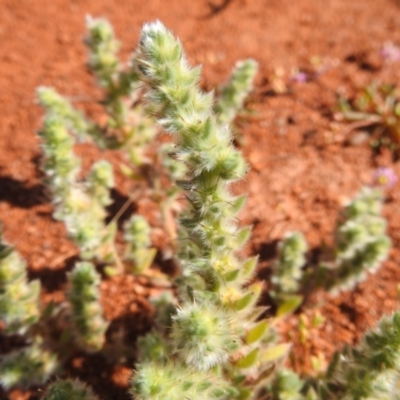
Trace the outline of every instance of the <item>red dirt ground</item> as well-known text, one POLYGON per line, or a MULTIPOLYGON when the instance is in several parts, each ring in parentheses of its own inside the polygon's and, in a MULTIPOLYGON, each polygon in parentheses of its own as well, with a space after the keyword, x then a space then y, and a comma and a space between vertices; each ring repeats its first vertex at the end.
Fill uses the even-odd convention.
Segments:
MULTIPOLYGON (((0 0, 0 216, 6 240, 15 246, 27 261, 31 278, 41 278, 43 285, 43 299, 62 300, 66 272, 72 268, 77 252, 67 237, 63 224, 52 220, 52 208, 41 181, 39 144, 35 132, 40 126, 42 113, 35 101, 35 88, 40 85, 54 86, 91 115, 96 113, 95 101, 100 97, 92 77, 85 68, 86 52, 82 39, 85 33, 84 15, 105 16, 110 20, 123 44, 121 54, 125 59, 136 45, 142 23, 159 19, 181 39, 191 62, 203 64, 204 88, 213 88, 225 80, 236 60, 252 57, 260 63, 260 71, 249 107, 256 112, 239 123, 244 137, 242 148, 251 168, 246 180, 236 187, 239 192, 249 192, 248 204, 242 216, 243 222, 255 226, 249 252, 260 255, 260 279, 266 279, 275 254, 277 241, 289 230, 300 230, 305 234, 313 254, 331 242, 337 216, 343 201, 356 193, 362 185, 370 183, 373 170, 379 166, 391 166, 400 176, 400 165, 389 151, 373 152, 367 141, 357 145, 357 134, 349 130, 345 123, 334 122, 333 113, 339 94, 350 96, 359 88, 373 81, 397 84, 400 80, 400 62, 383 60, 379 52, 386 40, 400 45, 400 2, 393 0, 368 0, 351 2, 347 0, 258 0, 199 0, 195 1, 129 0, 118 2, 103 0, 0 0), (294 83, 289 78, 292 70, 313 71, 309 60, 317 56, 326 68, 306 83, 294 83), (282 68, 287 88, 282 95, 274 93, 273 73, 282 68)), ((292 363, 298 371, 311 371, 311 357, 323 354, 326 360, 345 343, 355 343, 365 329, 373 325, 382 314, 391 312, 398 307, 400 220, 400 183, 388 192, 384 210, 393 244, 390 257, 376 275, 370 277, 353 291, 335 297, 317 292, 301 311, 310 318, 318 312, 326 319, 322 325, 309 331, 309 336, 300 340, 297 315, 284 322, 279 329, 285 339, 294 340, 292 363)), ((103 280, 102 291, 106 317, 113 322, 110 334, 118 332, 118 326, 128 327, 128 340, 134 348, 135 338, 151 327, 152 309, 148 301, 151 286, 147 281, 129 276, 103 280)), ((132 354, 111 365, 100 357, 78 354, 72 358, 67 371, 67 376, 78 376, 87 381, 103 399, 129 399, 126 393, 133 364, 132 354)), ((123 203, 131 184, 118 176, 115 209, 123 203)), ((41 389, 28 391, 14 390, 8 395, 11 400, 39 399, 41 393, 41 389)), ((155 229, 154 241, 161 247, 163 240, 156 209, 149 217, 155 229)), ((100 156, 99 151, 85 146, 80 150, 86 166, 100 156)), ((0 354, 10 351, 17 342, 0 335, 0 354)), ((119 154, 101 154, 118 166, 119 154)), ((148 203, 142 201, 133 206, 145 214, 148 203)), ((0 398, 7 398, 6 392, 0 390, 0 398)))

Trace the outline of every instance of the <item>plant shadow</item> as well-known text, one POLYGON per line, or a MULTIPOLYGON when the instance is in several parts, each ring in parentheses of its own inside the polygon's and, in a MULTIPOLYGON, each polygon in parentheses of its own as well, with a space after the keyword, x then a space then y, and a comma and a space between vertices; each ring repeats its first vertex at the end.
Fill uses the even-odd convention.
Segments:
POLYGON ((23 209, 31 208, 37 205, 49 203, 49 200, 45 186, 41 184, 37 184, 32 186, 26 186, 25 182, 17 180, 8 176, 0 176, 0 202, 6 202, 23 209))

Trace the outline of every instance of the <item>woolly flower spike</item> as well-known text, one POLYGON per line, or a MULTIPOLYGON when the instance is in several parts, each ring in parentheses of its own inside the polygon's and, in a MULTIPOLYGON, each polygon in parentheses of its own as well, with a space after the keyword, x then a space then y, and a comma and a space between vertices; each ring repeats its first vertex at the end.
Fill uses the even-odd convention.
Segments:
POLYGON ((295 372, 285 368, 282 368, 277 374, 271 386, 271 390, 274 397, 274 399, 285 400, 302 400, 305 398, 301 395, 301 391, 303 388, 305 383, 295 372))
POLYGON ((66 379, 68 380, 60 380, 53 383, 48 387, 42 399, 45 400, 98 400, 98 398, 87 385, 83 383, 78 380, 66 379))
MULTIPOLYGON (((267 356, 261 359, 261 352, 255 346, 267 335, 267 325, 257 326, 254 321, 261 313, 254 308, 262 291, 262 285, 257 283, 245 288, 245 284, 253 277, 257 263, 256 259, 242 260, 235 254, 247 241, 250 235, 250 227, 239 228, 237 215, 245 202, 245 196, 234 197, 229 190, 229 185, 243 176, 248 168, 240 153, 232 144, 232 136, 228 124, 221 125, 213 111, 213 94, 201 92, 199 86, 200 68, 190 68, 184 56, 181 43, 159 22, 143 26, 138 53, 137 64, 149 89, 147 100, 159 108, 159 124, 176 138, 175 148, 169 155, 183 166, 181 178, 176 181, 177 186, 184 191, 189 207, 180 220, 182 227, 182 244, 180 252, 180 260, 183 271, 181 282, 182 303, 174 316, 170 335, 171 347, 186 374, 204 372, 213 368, 216 375, 231 381, 234 388, 241 393, 241 399, 255 398, 257 391, 246 387, 246 382, 238 377, 239 371, 255 366, 255 379, 261 378, 267 356), (238 348, 245 342, 252 345, 238 348)), ((204 398, 199 396, 178 396, 175 398, 204 398)), ((159 385, 171 386, 174 382, 164 382, 159 385)), ((138 380, 143 374, 139 367, 138 380)))
MULTIPOLYGON (((112 201, 110 197, 110 190, 114 185, 114 179, 112 165, 108 162, 104 160, 100 160, 93 165, 87 179, 89 188, 89 193, 91 197, 96 199, 101 206, 106 206, 110 205, 112 201)), ((101 213, 103 218, 105 217, 104 213, 104 209, 101 207, 99 211, 101 213)))
POLYGON ((68 276, 70 287, 67 298, 71 306, 71 317, 74 325, 77 338, 83 348, 89 351, 97 351, 101 349, 105 340, 105 334, 108 324, 103 317, 103 311, 100 302, 100 295, 99 291, 100 277, 91 263, 85 262, 77 264, 73 271, 68 276))
POLYGON ((0 360, 0 383, 6 390, 12 387, 17 386, 27 388, 33 385, 40 385, 46 382, 56 371, 58 366, 56 356, 52 354, 43 348, 41 339, 35 338, 34 342, 29 346, 20 350, 10 353, 0 360))
POLYGON ((86 39, 86 43, 90 49, 89 60, 89 66, 96 74, 101 86, 106 87, 112 84, 114 80, 115 80, 120 68, 120 64, 117 55, 120 45, 118 41, 115 38, 113 29, 109 22, 105 19, 99 18, 92 18, 91 16, 87 16, 86 20, 88 31, 88 36, 86 39))
POLYGON ((145 363, 139 365, 132 382, 133 383, 131 392, 136 400, 167 400, 190 399, 213 400, 229 400, 237 397, 238 393, 234 388, 229 386, 213 374, 189 369, 182 365, 170 362, 166 364, 158 364, 153 361, 145 363))
POLYGON ((148 269, 151 265, 156 253, 156 249, 150 248, 151 243, 150 232, 150 227, 146 219, 139 215, 134 215, 124 224, 124 238, 127 245, 125 256, 126 259, 134 261, 136 272, 142 272, 148 269))
POLYGON ((104 89, 105 97, 102 102, 105 106, 109 117, 107 124, 108 129, 107 146, 113 148, 129 145, 130 158, 134 165, 141 165, 145 160, 143 153, 143 146, 149 142, 155 135, 155 129, 153 121, 149 117, 150 113, 139 104, 135 105, 141 97, 140 83, 137 71, 129 65, 125 66, 121 64, 117 56, 119 43, 115 38, 113 28, 106 19, 87 17, 88 34, 85 41, 89 50, 89 66, 94 73, 100 86, 104 89))
POLYGON ((374 272, 387 257, 391 244, 390 238, 386 234, 386 221, 380 214, 382 203, 382 194, 379 190, 371 188, 363 188, 357 197, 348 204, 345 209, 345 221, 339 226, 337 234, 337 256, 335 270, 336 278, 336 282, 331 282, 329 287, 339 285, 339 288, 349 288, 364 278, 367 271, 374 272))
POLYGON ((291 295, 296 294, 299 289, 299 283, 302 277, 302 268, 305 264, 306 260, 304 255, 307 250, 307 244, 303 235, 299 232, 292 232, 294 233, 287 234, 283 241, 280 243, 278 253, 279 251, 278 259, 274 266, 271 281, 273 285, 273 291, 272 295, 279 301, 284 299, 286 295, 291 295))
POLYGON ((53 191, 55 202, 61 202, 66 193, 68 193, 70 186, 74 184, 77 179, 80 166, 80 161, 75 155, 73 151, 74 142, 73 138, 69 135, 67 129, 61 119, 51 113, 46 116, 43 127, 39 134, 42 139, 43 163, 42 167, 47 177, 47 180, 53 191))
POLYGON ((43 170, 47 176, 47 180, 52 192, 56 209, 54 217, 64 222, 69 234, 80 248, 82 258, 89 258, 96 257, 100 259, 108 259, 110 254, 108 241, 112 239, 113 234, 112 229, 106 229, 104 223, 106 212, 104 207, 110 204, 109 190, 113 184, 112 167, 107 161, 101 161, 93 165, 87 183, 78 181, 80 161, 73 152, 74 142, 73 138, 68 132, 63 121, 58 117, 49 113, 45 119, 43 129, 39 132, 42 138, 43 160, 43 170))
POLYGON ((238 62, 236 64, 229 82, 226 86, 222 88, 221 94, 214 108, 215 113, 218 115, 218 122, 221 124, 231 124, 235 118, 237 114, 242 108, 246 98, 253 89, 253 81, 258 69, 258 65, 256 61, 250 59, 238 62))
POLYGON ((173 317, 172 338, 174 351, 182 357, 188 365, 191 365, 197 369, 206 371, 216 365, 221 364, 227 361, 230 353, 238 348, 239 344, 239 338, 232 333, 232 328, 230 319, 224 311, 216 309, 213 304, 203 305, 192 304, 177 310, 177 314, 173 317))
POLYGON ((365 334, 360 344, 355 348, 346 349, 334 357, 328 370, 327 379, 327 388, 330 392, 329 400, 339 398, 344 400, 375 399, 390 400, 398 398, 398 390, 397 383, 400 378, 400 313, 396 313, 390 317, 383 317, 376 328, 365 334))
POLYGON ((8 334, 23 334, 28 330, 30 326, 38 321, 40 314, 39 305, 40 285, 39 281, 28 283, 26 272, 26 266, 18 254, 12 248, 7 246, 0 242, 0 320, 3 320, 5 324, 5 332, 8 334))
POLYGON ((74 108, 69 101, 58 93, 52 88, 42 86, 37 89, 37 95, 39 102, 45 109, 48 115, 50 115, 62 125, 76 134, 82 140, 86 139, 88 135, 101 144, 101 134, 96 125, 86 119, 82 113, 74 108))
POLYGON ((193 239, 205 252, 222 251, 228 247, 241 246, 241 239, 235 241, 238 231, 233 218, 243 204, 242 198, 238 205, 238 199, 229 194, 226 184, 243 176, 246 170, 246 165, 239 152, 235 150, 231 143, 232 138, 228 129, 218 127, 212 111, 212 95, 202 93, 197 87, 199 80, 199 69, 191 69, 182 55, 182 47, 160 22, 144 25, 140 44, 139 67, 153 88, 148 95, 149 99, 163 104, 163 117, 158 121, 168 131, 176 134, 179 142, 173 157, 186 165, 186 180, 177 181, 178 186, 187 191, 192 210, 182 219, 182 223, 188 230, 193 239))

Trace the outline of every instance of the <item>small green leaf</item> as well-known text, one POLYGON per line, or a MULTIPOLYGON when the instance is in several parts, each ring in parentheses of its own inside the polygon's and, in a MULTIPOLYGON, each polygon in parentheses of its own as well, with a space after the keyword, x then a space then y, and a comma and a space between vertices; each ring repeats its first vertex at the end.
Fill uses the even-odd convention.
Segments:
POLYGON ((239 386, 244 383, 246 379, 246 375, 242 374, 244 375, 240 374, 242 375, 238 375, 233 378, 233 381, 232 381, 235 386, 239 386))
POLYGON ((132 178, 135 174, 133 170, 128 166, 124 164, 120 164, 120 170, 123 175, 128 178, 132 178))
POLYGON ((258 261, 258 256, 247 259, 244 263, 243 263, 241 271, 241 275, 244 277, 251 277, 254 273, 256 269, 258 261))
POLYGON ((259 353, 260 352, 259 348, 255 348, 249 353, 237 362, 236 364, 238 367, 243 369, 251 367, 258 361, 259 353))
POLYGON ((249 289, 248 293, 234 303, 234 307, 236 311, 240 311, 256 303, 261 293, 262 285, 259 283, 257 283, 252 285, 249 289))
POLYGON ((320 312, 317 312, 313 317, 311 323, 312 327, 315 328, 320 327, 325 322, 326 318, 323 316, 322 316, 320 312))
POLYGON ((245 227, 237 232, 236 237, 237 243, 239 247, 243 246, 248 240, 251 234, 251 228, 249 227, 245 227))
POLYGON ((244 196, 239 196, 234 199, 232 203, 233 211, 236 213, 240 211, 242 209, 246 202, 247 198, 247 196, 243 195, 244 196))
POLYGON ((240 388, 240 393, 237 398, 239 400, 246 400, 250 399, 253 393, 254 392, 252 388, 240 388))
POLYGON ((140 273, 145 273, 151 266, 155 257, 157 252, 157 248, 150 248, 146 249, 140 249, 135 252, 135 256, 137 264, 135 270, 140 273))
POLYGON ((269 326, 269 322, 265 319, 266 320, 263 320, 259 323, 249 330, 246 336, 245 341, 247 344, 251 344, 256 342, 260 340, 263 336, 267 330, 269 326))
POLYGON ((111 266, 107 266, 104 268, 104 272, 108 277, 112 277, 120 274, 120 270, 119 272, 118 268, 111 266))
POLYGON ((269 362, 271 362, 279 359, 285 356, 288 352, 291 346, 290 344, 280 344, 273 347, 267 349, 263 351, 260 357, 260 361, 264 363, 269 362))
POLYGON ((277 314, 276 312, 277 317, 283 317, 288 315, 294 312, 301 304, 303 300, 303 297, 298 295, 294 295, 290 296, 286 296, 284 302, 278 307, 277 314))
POLYGON ((238 278, 240 270, 239 272, 238 268, 237 270, 233 270, 228 272, 224 275, 224 279, 228 282, 232 282, 236 280, 238 278))
POLYGON ((210 388, 210 386, 213 384, 210 382, 205 381, 207 382, 200 382, 197 386, 198 393, 199 392, 203 392, 210 388))

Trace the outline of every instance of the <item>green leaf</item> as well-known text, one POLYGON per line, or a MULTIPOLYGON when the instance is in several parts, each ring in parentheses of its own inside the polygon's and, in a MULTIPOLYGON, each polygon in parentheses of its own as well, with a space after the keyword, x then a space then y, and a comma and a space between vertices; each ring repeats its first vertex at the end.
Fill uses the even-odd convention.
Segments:
POLYGON ((260 362, 264 363, 269 362, 275 361, 282 358, 283 357, 287 354, 291 346, 290 344, 280 344, 273 347, 267 349, 262 352, 260 358, 260 362))
POLYGON ((241 275, 244 277, 251 277, 254 273, 256 269, 258 261, 258 256, 247 259, 244 263, 243 263, 241 271, 241 275))
POLYGON ((233 270, 228 272, 224 275, 224 279, 228 282, 232 282, 236 280, 238 278, 240 270, 239 272, 238 268, 237 270, 233 270))
POLYGON ((240 311, 251 305, 254 305, 257 301, 261 293, 262 287, 261 283, 256 283, 251 286, 249 292, 242 297, 242 298, 238 300, 234 303, 234 307, 236 311, 240 311))
POLYGON ((155 257, 157 252, 157 248, 150 248, 146 249, 140 249, 135 252, 135 256, 137 264, 135 270, 140 273, 145 273, 151 266, 155 257))
POLYGON ((248 240, 251 234, 251 228, 249 227, 245 227, 238 231, 236 235, 236 239, 239 247, 243 246, 248 240))
POLYGON ((283 303, 279 306, 276 314, 278 318, 286 316, 292 313, 300 306, 303 301, 303 297, 298 295, 293 295, 291 296, 285 296, 285 299, 283 303))
POLYGON ((251 367, 258 361, 259 354, 260 350, 259 348, 255 348, 249 353, 237 362, 236 364, 238 367, 243 369, 251 367))
POLYGON ((264 335, 270 325, 268 321, 265 319, 249 330, 246 336, 245 341, 247 344, 251 344, 256 342, 260 340, 264 335))
POLYGON ((250 399, 253 393, 253 389, 251 388, 247 388, 248 387, 244 388, 240 388, 240 393, 238 397, 236 398, 239 400, 246 400, 250 399))
POLYGON ((132 178, 136 175, 134 171, 128 166, 124 164, 120 164, 120 170, 123 175, 128 178, 132 178))
POLYGON ((108 277, 112 277, 120 274, 120 270, 119 272, 118 268, 111 266, 105 266, 104 271, 104 272, 108 277))

